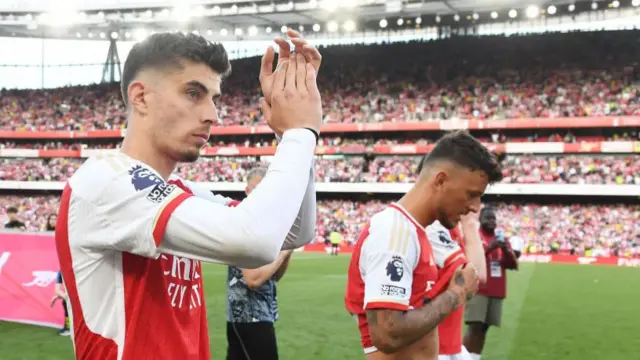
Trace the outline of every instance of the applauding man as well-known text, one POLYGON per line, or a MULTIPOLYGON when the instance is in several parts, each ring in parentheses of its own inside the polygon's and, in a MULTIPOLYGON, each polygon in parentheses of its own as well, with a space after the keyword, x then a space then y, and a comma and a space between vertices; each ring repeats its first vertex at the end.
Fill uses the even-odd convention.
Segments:
POLYGON ((316 50, 297 40, 301 56, 283 59, 276 71, 261 77, 265 98, 263 105, 269 125, 281 140, 270 166, 262 181, 242 203, 229 207, 233 202, 172 174, 178 163, 195 161, 206 143, 212 127, 218 123, 216 105, 221 93, 222 78, 231 70, 225 47, 193 34, 163 33, 154 35, 132 47, 125 63, 121 89, 128 110, 127 131, 120 152, 89 158, 70 180, 63 192, 56 231, 56 245, 70 304, 76 358, 89 360, 149 358, 150 354, 156 359, 210 360, 208 327, 200 261, 222 263, 243 268, 256 268, 274 262, 281 251, 300 247, 310 239, 306 225, 315 223, 315 197, 308 194, 313 157, 322 117, 322 107, 316 81, 317 69, 306 59, 319 58, 316 50), (272 211, 277 202, 279 211, 272 211))

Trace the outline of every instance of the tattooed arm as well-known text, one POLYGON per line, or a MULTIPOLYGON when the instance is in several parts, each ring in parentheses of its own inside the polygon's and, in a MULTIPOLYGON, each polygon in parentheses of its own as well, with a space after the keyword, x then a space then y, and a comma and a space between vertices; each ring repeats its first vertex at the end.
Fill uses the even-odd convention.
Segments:
POLYGON ((375 347, 383 353, 390 354, 414 343, 432 331, 454 310, 464 304, 465 300, 477 290, 478 282, 474 267, 469 266, 464 269, 458 270, 452 280, 447 290, 419 309, 404 311, 388 309, 374 309, 366 311, 372 342, 375 347))

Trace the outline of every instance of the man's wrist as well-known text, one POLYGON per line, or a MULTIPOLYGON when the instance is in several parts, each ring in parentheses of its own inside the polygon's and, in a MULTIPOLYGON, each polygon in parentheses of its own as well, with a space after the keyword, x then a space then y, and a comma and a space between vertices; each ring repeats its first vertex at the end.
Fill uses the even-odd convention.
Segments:
POLYGON ((316 139, 316 142, 319 141, 319 133, 318 131, 314 129, 309 127, 305 127, 304 129, 306 129, 312 132, 314 135, 316 139))

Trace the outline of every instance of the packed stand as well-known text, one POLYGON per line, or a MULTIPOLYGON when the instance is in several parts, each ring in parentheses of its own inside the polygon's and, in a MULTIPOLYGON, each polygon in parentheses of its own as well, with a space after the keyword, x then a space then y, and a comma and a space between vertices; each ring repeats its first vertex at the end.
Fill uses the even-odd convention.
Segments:
MULTIPOLYGON (((560 205, 508 204, 502 203, 497 205, 498 226, 505 229, 509 235, 517 235, 525 239, 525 252, 561 253, 582 255, 589 250, 593 256, 640 256, 640 224, 637 220, 640 216, 640 205, 560 205)), ((385 207, 387 202, 376 200, 357 202, 346 200, 318 200, 318 210, 316 242, 324 242, 328 237, 330 232, 337 231, 341 233, 348 244, 352 244, 357 240, 358 234, 371 216, 385 207)), ((7 222, 6 210, 14 206, 18 211, 18 217, 25 225, 27 231, 44 231, 48 215, 58 212, 59 196, 0 196, 0 220, 3 224, 7 222)))
MULTIPOLYGON (((504 183, 613 184, 633 184, 640 185, 640 156, 634 155, 622 156, 592 156, 582 155, 553 156, 507 155, 503 161, 504 183)), ((370 160, 361 156, 323 156, 316 159, 316 181, 322 182, 410 183, 415 181, 417 169, 421 156, 379 156, 370 160)), ((249 170, 259 165, 267 167, 269 162, 257 160, 253 157, 203 157, 194 163, 180 163, 175 173, 186 179, 199 182, 243 182, 249 170)), ((0 180, 31 181, 66 181, 85 160, 76 158, 27 159, 3 158, 0 162, 0 180)))
MULTIPOLYGON (((541 134, 532 129, 530 136, 508 136, 504 133, 496 132, 492 133, 488 136, 476 136, 479 140, 485 143, 530 142, 562 142, 569 143, 615 141, 640 141, 640 134, 637 130, 631 129, 627 131, 616 132, 610 136, 576 136, 570 132, 546 134, 541 134)), ((318 146, 344 146, 361 145, 365 146, 386 145, 426 145, 435 143, 437 139, 428 137, 423 133, 403 133, 402 137, 386 137, 382 138, 366 137, 353 138, 327 135, 319 138, 318 146)), ((0 149, 21 149, 54 150, 108 149, 118 149, 121 143, 120 139, 115 140, 104 142, 89 141, 83 142, 49 141, 34 141, 22 142, 8 141, 0 142, 0 149)), ((255 147, 259 148, 276 147, 277 143, 270 135, 262 138, 227 141, 214 136, 206 146, 210 147, 255 147)), ((438 132, 431 135, 439 135, 438 132)))
MULTIPOLYGON (((457 37, 437 41, 367 45, 335 46, 323 49, 323 68, 318 80, 323 95, 324 121, 330 123, 433 121, 452 119, 509 119, 539 117, 627 116, 640 115, 640 90, 630 85, 639 75, 640 44, 635 31, 552 34, 503 37, 499 36, 457 37)), ((116 85, 97 85, 86 87, 71 87, 52 90, 0 91, 0 129, 25 131, 118 129, 124 126, 126 112, 116 85)), ((234 73, 225 83, 224 93, 219 105, 219 125, 248 125, 264 123, 258 104, 260 89, 256 81, 261 61, 256 57, 233 62, 234 73)))
MULTIPOLYGON (((505 229, 508 235, 518 235, 525 240, 525 252, 561 253, 583 255, 588 251, 594 256, 640 256, 640 224, 637 220, 640 216, 640 206, 620 205, 552 205, 522 204, 498 204, 498 226, 505 229)), ((319 201, 316 242, 324 242, 332 231, 343 233, 345 241, 350 244, 355 243, 362 227, 372 215, 384 208, 387 204, 376 199, 365 203, 339 200, 319 201)))

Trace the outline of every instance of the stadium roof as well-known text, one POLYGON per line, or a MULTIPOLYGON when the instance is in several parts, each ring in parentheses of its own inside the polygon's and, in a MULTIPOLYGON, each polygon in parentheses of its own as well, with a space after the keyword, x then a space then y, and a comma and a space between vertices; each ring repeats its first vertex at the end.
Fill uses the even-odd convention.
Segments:
MULTIPOLYGON (((525 18, 530 10, 538 15, 552 15, 549 6, 555 6, 553 13, 573 11, 570 7, 574 2, 570 0, 531 0, 524 3, 519 0, 306 0, 234 0, 194 1, 120 0, 0 0, 0 36, 57 37, 67 38, 84 37, 88 34, 100 34, 103 38, 112 34, 130 37, 137 31, 198 30, 217 40, 228 40, 272 37, 267 33, 279 31, 283 25, 308 31, 337 32, 359 30, 381 30, 381 20, 385 18, 385 30, 400 30, 447 24, 454 26, 468 26, 474 23, 525 18), (508 12, 515 9, 518 15, 512 16, 508 12)), ((640 0, 615 0, 608 4, 608 8, 636 5, 640 5, 640 0)), ((581 1, 574 6, 575 11, 591 10, 591 1, 581 1)), ((607 2, 600 2, 602 7, 607 8, 607 2)))

